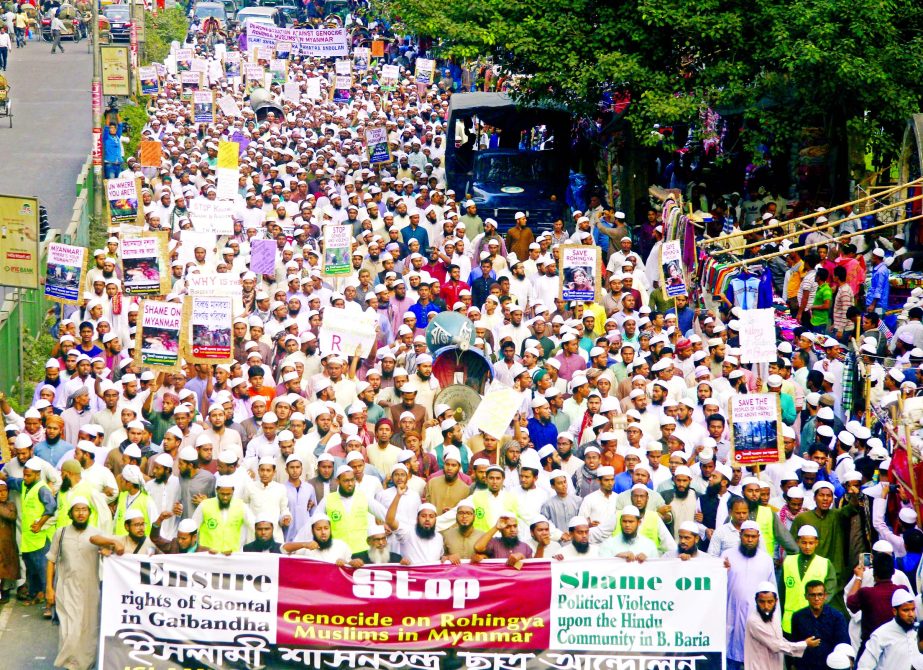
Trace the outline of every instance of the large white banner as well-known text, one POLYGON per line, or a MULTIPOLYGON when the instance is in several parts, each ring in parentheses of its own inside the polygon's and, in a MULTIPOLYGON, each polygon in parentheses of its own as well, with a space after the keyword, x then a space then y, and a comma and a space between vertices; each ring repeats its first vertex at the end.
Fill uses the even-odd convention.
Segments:
POLYGON ((287 43, 292 45, 292 54, 311 57, 335 57, 348 55, 347 32, 344 28, 311 30, 305 29, 282 28, 254 22, 248 22, 247 27, 247 46, 248 50, 258 47, 267 47, 274 50, 278 43, 287 43))

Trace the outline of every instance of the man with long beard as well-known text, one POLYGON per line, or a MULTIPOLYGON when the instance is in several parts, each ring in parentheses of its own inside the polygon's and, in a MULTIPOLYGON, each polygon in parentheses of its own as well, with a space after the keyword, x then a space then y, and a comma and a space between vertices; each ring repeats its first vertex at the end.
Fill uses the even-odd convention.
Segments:
POLYGON ((349 546, 342 540, 332 537, 330 517, 323 513, 315 513, 310 524, 304 527, 293 542, 289 542, 282 545, 282 554, 306 556, 319 561, 335 564, 342 567, 350 562, 352 553, 349 546))
POLYGON ((90 538, 100 533, 99 529, 89 524, 91 511, 88 498, 74 495, 67 513, 70 523, 58 529, 53 538, 48 555, 46 597, 47 607, 55 606, 60 624, 58 654, 53 665, 71 670, 89 669, 95 665, 98 640, 99 604, 98 547, 91 543, 90 538))
POLYGON ((709 555, 698 550, 699 528, 698 524, 693 521, 686 521, 679 525, 677 533, 677 548, 666 553, 663 558, 678 558, 683 561, 706 558, 709 555))
POLYGON ((397 492, 389 507, 385 521, 387 527, 394 532, 399 542, 401 555, 411 564, 441 563, 444 552, 444 538, 436 532, 437 511, 434 505, 427 503, 420 505, 417 511, 416 522, 412 529, 400 524, 397 517, 399 502, 408 491, 406 480, 398 480, 395 484, 397 492))
POLYGON ((891 603, 894 618, 873 632, 857 665, 857 670, 886 670, 901 668, 920 668, 921 655, 918 649, 918 636, 915 629, 916 619, 916 609, 914 597, 909 591, 902 589, 892 594, 891 603))
POLYGON ((672 487, 662 492, 664 503, 669 505, 673 520, 672 525, 675 538, 678 542, 681 525, 687 522, 694 522, 698 497, 695 491, 691 488, 692 482, 692 471, 685 465, 679 465, 674 470, 672 480, 672 487))
POLYGON ((387 541, 386 527, 376 524, 369 527, 368 549, 362 552, 354 553, 349 564, 354 568, 358 568, 368 564, 409 564, 399 553, 390 551, 387 541))
POLYGON ((568 521, 568 533, 570 537, 570 542, 562 546, 561 555, 564 560, 590 558, 596 558, 599 554, 599 545, 590 543, 589 526, 589 521, 584 517, 575 516, 568 521))
MULTIPOLYGON (((354 470, 348 465, 340 465, 336 471, 337 490, 327 493, 315 509, 315 518, 321 515, 326 516, 333 536, 347 544, 350 550, 349 557, 354 553, 364 551, 367 547, 369 520, 369 514, 380 520, 385 518, 387 511, 374 497, 367 497, 361 490, 357 490, 357 480, 354 470)), ((299 536, 309 528, 304 527, 299 536)))
POLYGON ((727 665, 729 670, 744 670, 744 649, 747 618, 752 606, 752 598, 758 584, 765 581, 775 582, 774 560, 764 551, 760 549, 760 528, 754 521, 744 520, 740 528, 740 544, 723 552, 724 565, 728 570, 728 595, 726 624, 728 646, 727 665))
POLYGON ((457 565, 462 560, 474 558, 474 546, 484 533, 474 528, 475 509, 470 502, 459 502, 456 508, 456 524, 442 532, 445 545, 444 552, 445 560, 457 565))
POLYGON ((800 642, 790 642, 783 637, 779 619, 776 614, 778 598, 775 582, 766 580, 756 587, 756 606, 750 613, 746 621, 745 648, 746 666, 748 670, 779 670, 784 667, 784 655, 800 657, 808 647, 817 647, 821 641, 814 636, 800 642))
POLYGON ((112 521, 112 515, 104 495, 83 478, 83 469, 78 461, 70 459, 63 462, 61 466, 62 483, 56 498, 59 512, 56 516, 56 528, 59 529, 71 523, 70 515, 62 513, 72 507, 72 501, 79 497, 85 498, 88 502, 90 511, 89 524, 106 532, 111 529, 112 521))
POLYGON ((630 504, 623 507, 619 521, 619 530, 601 544, 599 551, 600 557, 613 557, 623 558, 629 562, 635 561, 642 563, 648 558, 657 558, 660 554, 652 540, 639 532, 643 515, 636 505, 630 504))

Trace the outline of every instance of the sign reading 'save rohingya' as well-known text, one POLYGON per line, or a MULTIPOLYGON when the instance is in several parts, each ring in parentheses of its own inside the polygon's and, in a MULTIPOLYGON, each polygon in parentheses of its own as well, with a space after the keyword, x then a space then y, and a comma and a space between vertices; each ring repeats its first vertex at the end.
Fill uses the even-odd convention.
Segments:
POLYGON ((281 42, 291 44, 291 54, 306 57, 327 57, 348 56, 347 33, 345 28, 312 30, 304 29, 282 28, 254 22, 248 22, 246 29, 248 50, 257 47, 267 47, 274 51, 277 44, 281 42))
POLYGON ((393 670, 438 670, 453 655, 467 668, 572 669, 594 667, 628 667, 645 670, 717 670, 723 667, 727 580, 721 561, 707 557, 695 561, 651 560, 641 564, 614 559, 526 562, 520 571, 495 561, 457 565, 370 565, 355 569, 290 556, 239 554, 228 556, 190 554, 147 557, 127 556, 105 558, 99 658, 101 670, 141 665, 149 670, 181 666, 217 668, 238 664, 247 667, 299 668, 372 667, 393 670))

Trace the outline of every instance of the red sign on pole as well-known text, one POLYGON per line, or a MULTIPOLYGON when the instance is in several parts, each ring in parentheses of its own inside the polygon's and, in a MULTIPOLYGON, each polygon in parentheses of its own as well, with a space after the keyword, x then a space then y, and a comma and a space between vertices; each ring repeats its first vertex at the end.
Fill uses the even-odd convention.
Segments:
POLYGON ((93 138, 92 159, 94 167, 102 166, 103 162, 103 144, 102 129, 98 127, 93 129, 93 138))

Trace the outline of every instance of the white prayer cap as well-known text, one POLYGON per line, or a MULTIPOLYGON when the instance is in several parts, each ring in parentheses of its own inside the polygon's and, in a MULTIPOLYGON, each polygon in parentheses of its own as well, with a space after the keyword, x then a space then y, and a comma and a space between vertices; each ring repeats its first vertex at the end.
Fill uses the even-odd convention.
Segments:
POLYGON ((778 595, 777 588, 775 584, 769 581, 762 581, 756 588, 756 593, 772 593, 778 595))
POLYGON ((638 508, 634 505, 626 505, 622 511, 622 516, 628 515, 636 517, 640 519, 641 514, 638 508))

